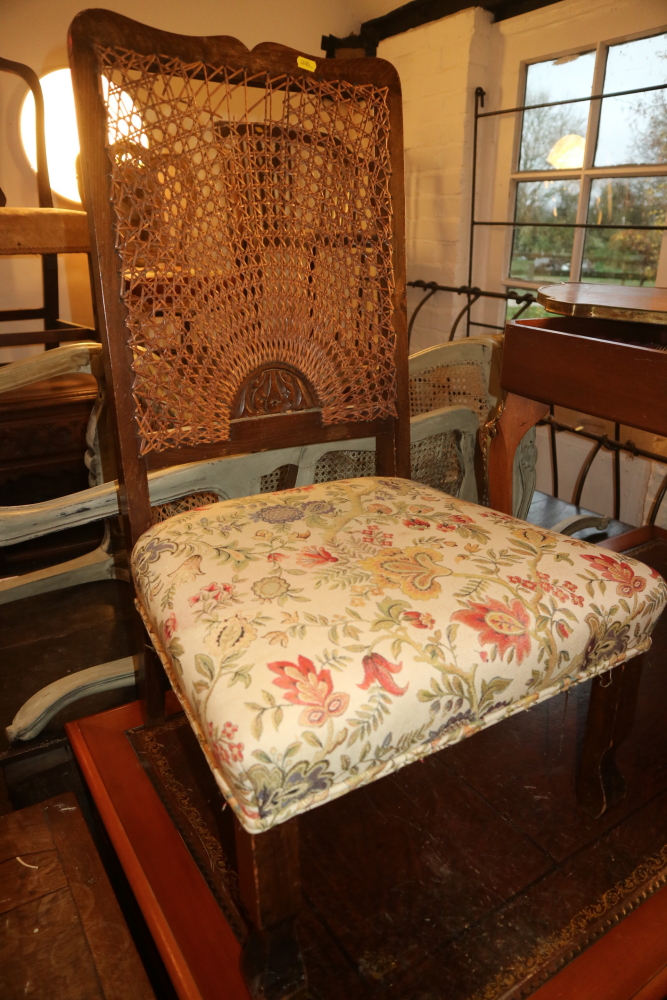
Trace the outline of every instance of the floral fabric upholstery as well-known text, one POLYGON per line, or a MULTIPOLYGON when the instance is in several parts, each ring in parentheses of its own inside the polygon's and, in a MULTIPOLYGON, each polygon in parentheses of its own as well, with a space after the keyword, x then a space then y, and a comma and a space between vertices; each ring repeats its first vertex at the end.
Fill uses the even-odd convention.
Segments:
POLYGON ((648 649, 652 628, 665 603, 666 585, 656 573, 640 563, 401 479, 369 478, 327 483, 220 503, 173 517, 144 533, 132 556, 141 609, 162 660, 225 796, 248 831, 256 833, 455 742, 648 649))

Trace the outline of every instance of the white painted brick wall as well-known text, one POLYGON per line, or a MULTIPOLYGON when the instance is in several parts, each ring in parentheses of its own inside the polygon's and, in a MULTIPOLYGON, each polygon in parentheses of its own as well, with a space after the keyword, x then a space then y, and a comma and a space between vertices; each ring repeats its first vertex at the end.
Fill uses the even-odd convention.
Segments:
MULTIPOLYGON (((471 114, 475 86, 484 85, 491 16, 480 8, 471 8, 381 42, 377 54, 395 64, 402 81, 404 108, 408 280, 420 278, 458 286, 467 282, 467 256, 470 192, 469 167, 472 147, 471 114)), ((464 303, 461 297, 439 292, 421 311, 414 330, 411 349, 418 350, 442 341, 448 334, 454 318, 464 303)), ((409 290, 408 301, 410 313, 421 299, 421 292, 409 290)))

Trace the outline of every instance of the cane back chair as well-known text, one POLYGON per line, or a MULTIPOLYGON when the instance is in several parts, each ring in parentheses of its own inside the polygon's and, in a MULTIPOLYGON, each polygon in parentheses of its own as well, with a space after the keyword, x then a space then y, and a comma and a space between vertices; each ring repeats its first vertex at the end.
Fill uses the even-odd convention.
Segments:
POLYGON ((144 659, 146 718, 157 722, 165 708, 157 653, 236 821, 240 893, 250 928, 243 950, 244 971, 253 997, 305 997, 305 975, 294 928, 299 906, 297 816, 588 678, 648 648, 650 630, 665 601, 665 584, 640 563, 622 563, 631 593, 643 595, 641 604, 625 610, 601 582, 597 550, 410 481, 400 85, 393 67, 380 59, 319 60, 268 42, 249 51, 236 39, 183 37, 161 32, 103 10, 78 14, 70 28, 70 49, 107 374, 116 421, 120 498, 141 613, 152 641, 144 659), (376 475, 251 496, 187 511, 152 526, 148 472, 216 456, 375 437, 376 475))

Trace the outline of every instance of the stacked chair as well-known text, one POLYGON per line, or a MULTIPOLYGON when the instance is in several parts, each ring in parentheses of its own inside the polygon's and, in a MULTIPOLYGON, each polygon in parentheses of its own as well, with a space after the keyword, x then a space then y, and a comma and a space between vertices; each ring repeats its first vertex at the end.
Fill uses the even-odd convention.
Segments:
MULTIPOLYGON (((142 665, 147 726, 163 721, 166 672, 235 820, 239 883, 248 926, 242 966, 253 997, 307 997, 306 974, 298 943, 300 814, 346 794, 353 813, 357 789, 579 683, 641 655, 665 600, 665 583, 639 562, 624 561, 632 595, 621 603, 597 549, 436 489, 456 476, 429 468, 427 486, 410 479, 410 390, 406 334, 401 97, 397 72, 382 59, 322 60, 267 42, 250 51, 236 39, 183 37, 159 31, 106 11, 85 11, 70 26, 70 47, 107 383, 115 430, 119 502, 140 612, 150 639, 142 665), (243 464, 276 449, 282 489, 192 507, 156 522, 154 484, 161 474, 230 457, 243 464), (283 470, 310 448, 309 466, 329 463, 305 485, 283 470), (336 460, 354 477, 330 481, 336 460)), ((511 436, 494 413, 486 432, 501 440, 510 492, 520 429, 511 436)), ((466 406, 474 438, 481 416, 466 406)), ((445 454, 452 444, 443 438, 431 447, 445 454)), ((585 766, 599 771, 602 755, 585 766)))

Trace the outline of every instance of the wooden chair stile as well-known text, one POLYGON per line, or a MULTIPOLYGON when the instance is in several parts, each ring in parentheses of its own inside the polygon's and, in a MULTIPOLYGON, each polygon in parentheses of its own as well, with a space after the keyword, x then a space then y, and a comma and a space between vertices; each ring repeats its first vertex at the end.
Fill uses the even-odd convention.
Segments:
MULTIPOLYGON (((588 637, 595 624, 567 610, 568 622, 539 615, 533 594, 565 558, 583 572, 599 550, 536 529, 512 518, 513 457, 523 433, 492 461, 505 462, 501 513, 410 482, 410 412, 406 322, 401 95, 396 70, 381 59, 320 60, 269 42, 250 51, 233 38, 195 38, 158 31, 107 11, 84 11, 71 24, 69 41, 103 345, 118 458, 118 498, 147 636, 142 679, 146 723, 157 724, 164 718, 165 671, 235 816, 240 892, 250 928, 243 952, 244 973, 253 997, 275 1000, 309 996, 296 928, 299 909, 298 814, 339 796, 641 652, 665 599, 665 585, 639 563, 623 564, 647 599, 614 662, 588 637), (302 447, 312 469, 328 442, 357 442, 375 438, 376 475, 235 499, 153 524, 150 478, 181 465, 302 447), (277 685, 285 702, 247 703, 261 683, 277 685), (336 644, 353 656, 339 657, 322 643, 336 644), (338 642, 343 623, 353 643, 338 642), (363 699, 376 706, 372 725, 363 699), (283 718, 300 710, 298 725, 283 718), (273 730, 261 721, 270 709, 273 730)), ((607 622, 626 629, 626 622, 601 599, 607 622)))

